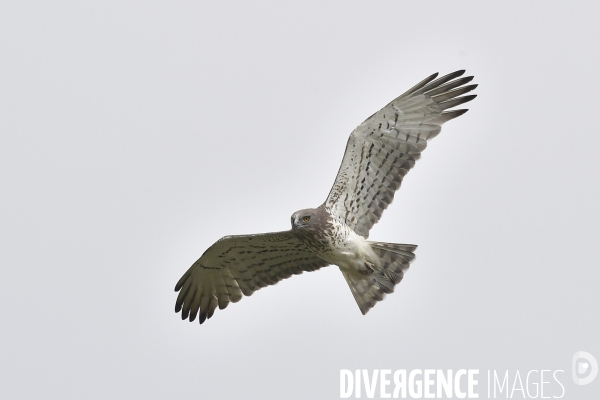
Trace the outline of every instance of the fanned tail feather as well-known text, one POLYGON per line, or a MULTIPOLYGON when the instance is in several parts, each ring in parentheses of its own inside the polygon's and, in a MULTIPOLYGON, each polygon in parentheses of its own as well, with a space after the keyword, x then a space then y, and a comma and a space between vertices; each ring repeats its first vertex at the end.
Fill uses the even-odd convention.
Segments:
POLYGON ((367 275, 358 271, 341 270, 363 315, 367 313, 378 301, 382 301, 386 295, 393 292, 395 286, 403 279, 404 273, 415 258, 416 245, 387 243, 379 242, 369 242, 371 247, 380 260, 379 265, 376 265, 373 273, 367 275))

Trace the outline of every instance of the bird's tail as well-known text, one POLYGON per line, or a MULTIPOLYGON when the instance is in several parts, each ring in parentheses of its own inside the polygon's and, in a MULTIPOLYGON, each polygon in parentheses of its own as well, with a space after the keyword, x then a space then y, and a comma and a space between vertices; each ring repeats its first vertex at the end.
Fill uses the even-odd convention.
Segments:
POLYGON ((378 301, 382 301, 388 293, 392 293, 395 287, 402 279, 411 262, 415 259, 415 255, 416 245, 375 242, 368 242, 372 249, 380 260, 379 265, 374 265, 374 270, 371 274, 367 274, 357 271, 341 270, 363 315, 367 313, 378 301))

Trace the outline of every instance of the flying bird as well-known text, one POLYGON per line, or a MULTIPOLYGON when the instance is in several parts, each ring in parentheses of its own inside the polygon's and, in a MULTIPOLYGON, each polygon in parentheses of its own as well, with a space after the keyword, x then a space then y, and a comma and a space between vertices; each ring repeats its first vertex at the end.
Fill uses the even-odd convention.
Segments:
POLYGON ((174 310, 192 322, 198 315, 200 324, 212 316, 217 307, 223 309, 260 289, 306 271, 314 271, 329 265, 338 265, 363 315, 394 290, 415 258, 416 245, 388 243, 367 240, 370 230, 391 202, 404 177, 413 166, 430 140, 439 134, 442 124, 465 113, 466 109, 446 110, 475 99, 476 95, 461 96, 477 88, 475 84, 467 85, 474 77, 461 77, 465 71, 460 70, 437 79, 437 73, 428 77, 368 118, 351 133, 335 182, 324 203, 318 207, 297 211, 291 217, 291 230, 271 233, 227 236, 214 243, 187 271, 176 284, 175 291, 179 291, 174 310))

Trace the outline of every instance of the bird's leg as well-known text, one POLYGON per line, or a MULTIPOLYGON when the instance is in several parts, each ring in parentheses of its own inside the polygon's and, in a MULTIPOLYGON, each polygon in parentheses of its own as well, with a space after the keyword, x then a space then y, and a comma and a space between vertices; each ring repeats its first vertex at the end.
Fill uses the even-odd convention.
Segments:
POLYGON ((375 265, 372 263, 366 260, 364 262, 364 268, 359 269, 360 272, 366 275, 371 275, 375 270, 375 265))

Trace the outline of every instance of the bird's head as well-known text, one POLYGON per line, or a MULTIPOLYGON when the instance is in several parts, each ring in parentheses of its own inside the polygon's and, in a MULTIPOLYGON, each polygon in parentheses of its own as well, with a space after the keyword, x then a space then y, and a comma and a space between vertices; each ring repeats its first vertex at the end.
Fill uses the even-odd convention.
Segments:
POLYGON ((324 213, 319 209, 306 209, 300 210, 294 213, 291 217, 291 221, 292 229, 308 229, 316 227, 320 224, 323 224, 327 221, 324 221, 325 217, 324 213))

